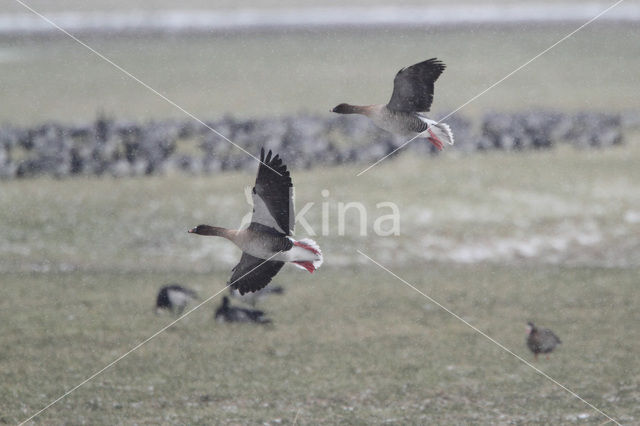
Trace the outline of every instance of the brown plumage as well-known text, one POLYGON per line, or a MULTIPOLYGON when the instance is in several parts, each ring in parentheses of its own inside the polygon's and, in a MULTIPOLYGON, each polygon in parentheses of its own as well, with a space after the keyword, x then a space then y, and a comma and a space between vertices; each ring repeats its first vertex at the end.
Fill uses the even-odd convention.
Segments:
POLYGON ((540 329, 531 322, 529 322, 527 329, 528 334, 526 343, 529 349, 533 352, 536 359, 540 353, 548 354, 552 352, 558 344, 562 343, 560 339, 549 329, 540 329))
POLYGON ((342 103, 333 108, 332 112, 343 114, 361 114, 367 116, 379 127, 392 133, 408 137, 424 134, 437 149, 441 150, 446 142, 453 145, 454 140, 449 126, 443 123, 439 123, 424 116, 430 109, 434 94, 434 83, 446 67, 436 57, 402 69, 395 75, 393 92, 388 104, 380 104, 361 106, 342 103))
POLYGON ((312 273, 322 264, 322 253, 315 242, 305 239, 297 241, 289 236, 293 230, 295 214, 293 208, 292 189, 293 185, 289 172, 278 155, 273 156, 270 150, 267 155, 262 149, 260 160, 261 161, 253 190, 253 210, 252 221, 247 229, 236 230, 206 225, 199 225, 188 232, 200 235, 223 237, 238 246, 243 252, 240 262, 233 268, 230 280, 231 288, 238 290, 241 295, 265 288, 287 261, 312 273))

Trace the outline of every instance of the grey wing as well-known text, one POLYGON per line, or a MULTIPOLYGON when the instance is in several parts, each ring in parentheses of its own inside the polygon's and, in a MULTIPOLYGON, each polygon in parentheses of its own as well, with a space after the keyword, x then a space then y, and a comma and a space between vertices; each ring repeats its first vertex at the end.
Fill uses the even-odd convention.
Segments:
POLYGON ((550 330, 547 330, 552 338, 554 340, 556 344, 560 344, 562 343, 559 337, 554 333, 550 330))
POLYGON ((560 339, 549 329, 542 330, 542 336, 540 344, 542 350, 545 352, 553 350, 557 344, 561 343, 560 339))
POLYGON ((266 260, 257 258, 244 252, 240 261, 233 269, 233 273, 229 281, 231 288, 238 290, 241 295, 259 290, 267 286, 284 265, 284 262, 266 260))
POLYGON ((434 84, 445 68, 445 64, 435 58, 432 58, 420 63, 401 69, 394 78, 394 89, 390 100, 388 104, 388 108, 396 111, 413 112, 429 112, 432 103, 434 92, 434 84))
POLYGON ((265 157, 264 148, 261 152, 261 162, 254 187, 252 191, 253 206, 252 224, 258 224, 272 229, 281 234, 290 235, 294 228, 293 186, 289 171, 277 154, 273 156, 270 150, 265 157))

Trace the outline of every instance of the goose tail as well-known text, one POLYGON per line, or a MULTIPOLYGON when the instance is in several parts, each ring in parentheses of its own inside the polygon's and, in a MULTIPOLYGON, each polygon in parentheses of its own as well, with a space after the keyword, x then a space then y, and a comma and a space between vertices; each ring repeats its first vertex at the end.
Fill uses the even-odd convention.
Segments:
POLYGON ((434 123, 429 126, 425 132, 428 139, 438 150, 443 150, 445 141, 448 145, 453 145, 454 141, 453 135, 450 128, 447 124, 443 123, 434 123))
POLYGON ((436 133, 438 133, 442 140, 443 140, 450 145, 454 145, 454 138, 450 126, 445 123, 437 123, 436 125, 435 123, 436 133))
POLYGON ((318 244, 313 240, 306 238, 298 241, 294 241, 294 249, 297 249, 295 254, 303 254, 297 259, 292 260, 293 264, 298 267, 307 270, 312 273, 323 264, 323 254, 318 244))

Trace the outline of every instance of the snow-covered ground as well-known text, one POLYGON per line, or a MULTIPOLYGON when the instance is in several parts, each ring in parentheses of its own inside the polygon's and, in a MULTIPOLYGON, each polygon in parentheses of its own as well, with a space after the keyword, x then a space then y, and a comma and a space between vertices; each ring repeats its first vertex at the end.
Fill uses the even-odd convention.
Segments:
MULTIPOLYGON (((278 9, 200 10, 133 10, 89 12, 63 11, 43 14, 57 25, 72 33, 155 32, 224 32, 273 29, 305 29, 321 27, 430 26, 480 24, 543 23, 558 22, 586 22, 612 5, 608 2, 573 2, 569 3, 534 3, 482 5, 472 4, 419 6, 329 7, 318 8, 314 7, 278 9)), ((0 14, 0 35, 51 33, 58 31, 50 22, 25 8, 24 13, 0 14)), ((636 22, 640 20, 640 2, 624 2, 601 15, 597 20, 636 22)))

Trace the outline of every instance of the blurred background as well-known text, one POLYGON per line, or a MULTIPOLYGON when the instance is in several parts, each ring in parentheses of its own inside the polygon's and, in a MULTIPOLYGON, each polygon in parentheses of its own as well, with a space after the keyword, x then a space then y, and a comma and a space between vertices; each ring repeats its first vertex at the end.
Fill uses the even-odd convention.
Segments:
POLYGON ((527 320, 552 328, 564 342, 558 351, 535 365, 622 423, 636 423, 640 417, 638 282, 640 263, 640 42, 640 5, 626 0, 448 118, 457 143, 438 154, 423 140, 416 140, 360 177, 358 173, 405 142, 354 116, 338 116, 328 111, 339 103, 386 103, 397 70, 435 56, 448 66, 436 84, 431 116, 446 116, 613 4, 597 1, 358 1, 347 4, 335 1, 81 1, 7 0, 0 4, 0 276, 1 283, 0 422, 19 423, 174 319, 153 313, 157 290, 172 281, 196 290, 203 300, 223 289, 241 252, 226 242, 186 235, 186 229, 203 222, 232 228, 250 209, 243 190, 255 180, 256 161, 212 131, 210 127, 256 156, 262 146, 278 151, 292 170, 298 207, 313 202, 306 215, 325 254, 325 265, 313 276, 287 267, 273 281, 286 291, 258 304, 274 322, 269 327, 213 322, 220 295, 34 419, 44 423, 341 423, 602 423, 606 419, 356 252, 360 250, 523 357, 533 360, 525 345, 527 320), (394 202, 400 210, 400 235, 378 236, 372 230, 382 202, 394 202), (366 206, 367 219, 348 211, 346 235, 338 233, 339 203, 358 202, 366 206))

